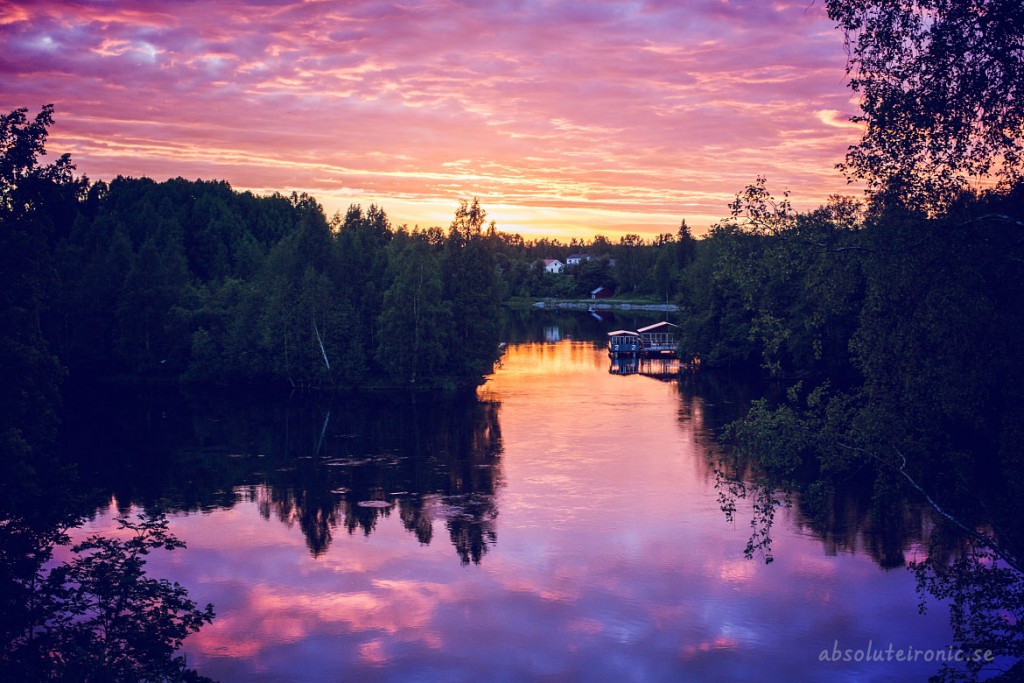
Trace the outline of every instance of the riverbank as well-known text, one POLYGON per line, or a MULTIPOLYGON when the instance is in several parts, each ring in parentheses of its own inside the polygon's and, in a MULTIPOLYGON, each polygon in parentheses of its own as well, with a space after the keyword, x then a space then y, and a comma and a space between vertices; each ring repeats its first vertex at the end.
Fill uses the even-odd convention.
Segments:
POLYGON ((184 376, 161 376, 140 374, 98 375, 69 375, 63 388, 68 391, 83 393, 103 388, 109 390, 171 390, 185 392, 246 394, 266 397, 296 394, 320 395, 340 397, 367 396, 387 397, 414 394, 431 394, 451 396, 470 394, 487 381, 489 374, 467 377, 450 375, 421 377, 413 381, 403 381, 381 376, 368 377, 358 382, 340 383, 302 384, 283 378, 190 379, 184 376))
POLYGON ((544 298, 546 299, 525 300, 532 308, 547 308, 581 310, 638 310, 671 312, 678 311, 678 305, 663 303, 656 303, 639 299, 632 300, 606 299, 566 299, 544 298))

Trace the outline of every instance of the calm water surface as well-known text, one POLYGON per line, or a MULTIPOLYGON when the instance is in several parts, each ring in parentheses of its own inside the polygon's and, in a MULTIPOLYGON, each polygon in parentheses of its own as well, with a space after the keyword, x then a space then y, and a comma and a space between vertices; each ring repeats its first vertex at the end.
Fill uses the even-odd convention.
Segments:
MULTIPOLYGON (((945 648, 951 642, 946 612, 933 602, 927 616, 919 616, 913 576, 904 568, 882 569, 871 535, 855 528, 820 539, 791 507, 778 511, 772 564, 743 558, 750 518, 742 501, 736 522, 725 521, 707 458, 716 414, 730 411, 729 404, 687 384, 639 374, 615 375, 601 346, 547 331, 548 342, 514 343, 476 398, 377 406, 358 401, 239 418, 212 405, 193 411, 188 425, 193 441, 162 474, 142 455, 129 455, 109 473, 112 502, 85 530, 107 530, 116 506, 161 504, 172 510, 172 529, 189 548, 152 558, 151 571, 184 584, 199 603, 214 602, 218 618, 186 642, 187 663, 205 675, 225 681, 584 680, 588 681, 777 680, 922 680, 939 667, 932 662, 820 662, 823 649, 945 648)), ((156 408, 150 420, 179 420, 156 408)), ((910 556, 916 551, 910 539, 900 547, 910 556)))

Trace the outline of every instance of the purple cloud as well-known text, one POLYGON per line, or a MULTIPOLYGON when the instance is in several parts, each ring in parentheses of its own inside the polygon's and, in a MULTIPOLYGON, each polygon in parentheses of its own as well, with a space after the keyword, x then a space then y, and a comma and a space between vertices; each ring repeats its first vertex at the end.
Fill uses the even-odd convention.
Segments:
POLYGON ((332 211, 353 202, 381 201, 397 223, 429 223, 414 207, 417 199, 430 206, 476 195, 486 203, 516 207, 512 224, 492 210, 501 228, 541 230, 551 215, 543 207, 562 207, 564 221, 583 231, 615 233, 623 219, 612 208, 634 212, 646 231, 670 230, 684 216, 694 226, 706 226, 726 213, 726 199, 759 174, 767 174, 772 187, 792 189, 799 205, 811 208, 846 185, 833 169, 858 131, 840 123, 853 109, 844 81, 842 41, 819 5, 793 2, 580 2, 460 2, 437 0, 400 6, 371 0, 351 2, 93 2, 0 0, 0 74, 6 85, 0 103, 5 110, 54 102, 58 112, 50 149, 71 152, 82 172, 97 180, 119 174, 224 178, 240 189, 311 191, 332 211))

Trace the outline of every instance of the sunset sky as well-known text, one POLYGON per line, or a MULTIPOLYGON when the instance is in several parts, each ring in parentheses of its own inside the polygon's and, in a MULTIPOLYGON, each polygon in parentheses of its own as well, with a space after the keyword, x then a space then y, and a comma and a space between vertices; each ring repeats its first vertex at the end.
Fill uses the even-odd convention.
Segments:
POLYGON ((94 180, 130 176, 225 179, 236 189, 262 193, 307 191, 331 213, 354 203, 382 205, 395 225, 448 225, 460 198, 477 197, 501 230, 562 238, 675 232, 682 218, 699 234, 727 213, 733 194, 762 174, 775 195, 789 188, 797 208, 812 209, 833 193, 857 193, 834 168, 860 133, 847 119, 857 108, 846 83, 842 38, 817 0, 640 0, 636 1, 444 0, 392 2, 109 0, 89 2, 0 0, 0 110, 28 107, 32 116, 47 102, 57 107, 48 148, 52 155, 70 151, 79 171, 94 180))

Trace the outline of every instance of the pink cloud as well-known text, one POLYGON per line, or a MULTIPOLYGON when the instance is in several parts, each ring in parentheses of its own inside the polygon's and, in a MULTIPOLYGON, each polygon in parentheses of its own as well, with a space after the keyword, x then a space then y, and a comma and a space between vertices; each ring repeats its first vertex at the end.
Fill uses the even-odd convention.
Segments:
POLYGON ((550 207, 564 210, 557 224, 612 234, 628 220, 670 231, 681 217, 699 228, 724 215, 728 198, 761 173, 809 209, 847 186, 833 169, 858 131, 842 123, 850 108, 840 38, 818 5, 801 2, 647 2, 638 7, 615 2, 425 2, 402 7, 372 0, 337 4, 322 2, 118 2, 100 3, 0 1, 2 109, 56 103, 57 117, 50 148, 73 153, 80 171, 98 180, 119 174, 224 178, 240 189, 311 191, 332 210, 357 201, 396 199, 395 223, 430 223, 414 209, 475 195, 494 205, 508 206, 518 225, 491 211, 501 227, 543 229, 550 207))

